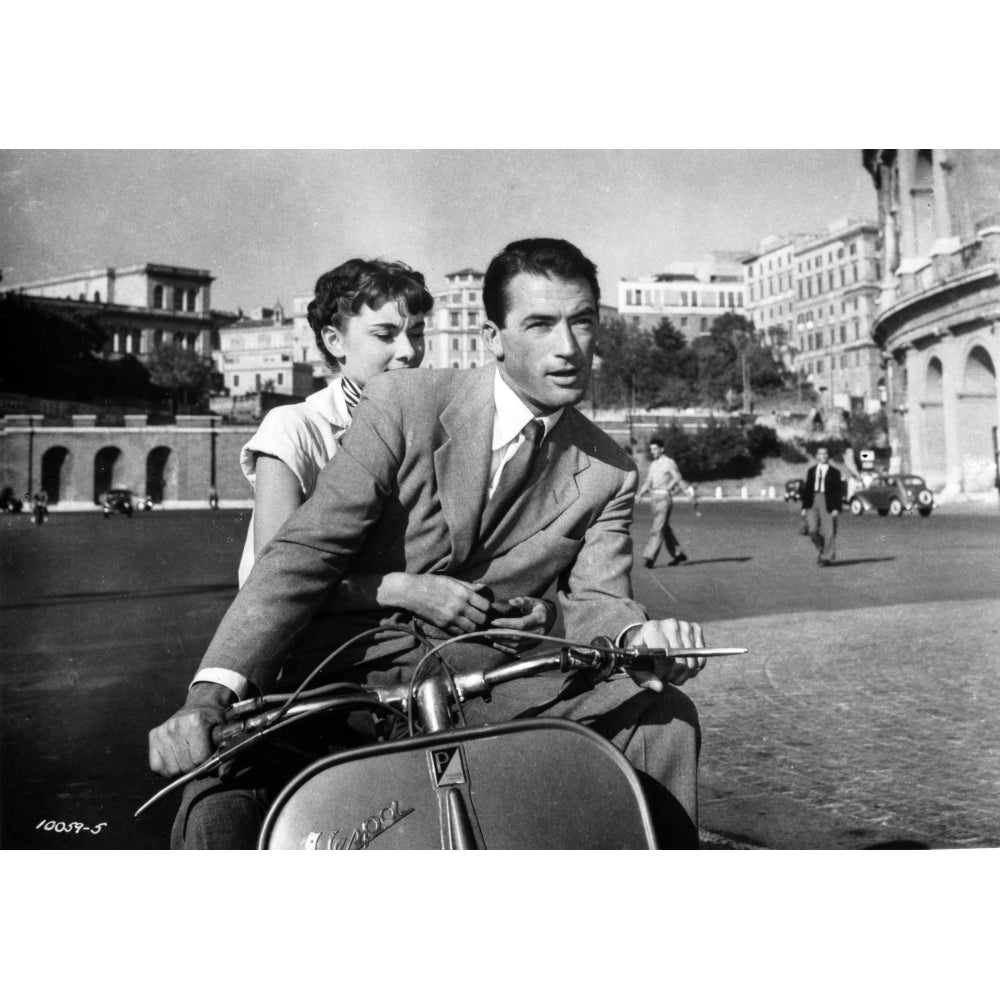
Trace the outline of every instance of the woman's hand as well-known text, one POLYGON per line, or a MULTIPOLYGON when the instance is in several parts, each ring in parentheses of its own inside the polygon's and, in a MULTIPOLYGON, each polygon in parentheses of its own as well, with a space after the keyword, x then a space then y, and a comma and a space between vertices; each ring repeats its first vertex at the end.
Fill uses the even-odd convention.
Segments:
POLYGON ((401 608, 436 626, 449 635, 459 635, 481 629, 486 622, 490 604, 489 599, 478 592, 475 585, 443 575, 424 574, 390 573, 383 577, 376 594, 379 606, 401 608))

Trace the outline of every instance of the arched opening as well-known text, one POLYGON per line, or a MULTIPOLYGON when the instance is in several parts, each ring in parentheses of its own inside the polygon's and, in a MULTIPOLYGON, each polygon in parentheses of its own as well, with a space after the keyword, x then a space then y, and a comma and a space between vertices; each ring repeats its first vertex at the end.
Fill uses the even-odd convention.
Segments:
POLYGON ((50 505, 58 504, 62 495, 62 487, 64 471, 67 475, 71 468, 66 464, 71 455, 67 448, 60 446, 55 446, 45 451, 42 457, 41 470, 41 480, 42 488, 48 496, 48 501, 50 505))
POLYGON ((942 489, 947 480, 946 442, 944 419, 944 405, 943 367, 939 358, 933 356, 928 363, 924 383, 924 397, 922 401, 923 436, 924 445, 923 468, 911 470, 923 475, 932 489, 942 489))
POLYGON ((148 453, 146 461, 146 482, 145 486, 146 494, 156 503, 162 503, 167 492, 168 480, 172 478, 173 465, 170 461, 172 450, 165 446, 160 446, 153 449, 148 453))
POLYGON ((94 484, 93 499, 95 504, 101 503, 101 495, 118 483, 115 482, 115 477, 122 455, 121 449, 113 446, 108 446, 99 450, 95 456, 94 463, 94 484))
POLYGON ((984 346, 976 345, 969 353, 966 359, 958 402, 958 440, 962 474, 962 489, 967 492, 984 492, 993 488, 995 472, 992 438, 992 428, 997 425, 997 399, 996 372, 992 357, 984 346))

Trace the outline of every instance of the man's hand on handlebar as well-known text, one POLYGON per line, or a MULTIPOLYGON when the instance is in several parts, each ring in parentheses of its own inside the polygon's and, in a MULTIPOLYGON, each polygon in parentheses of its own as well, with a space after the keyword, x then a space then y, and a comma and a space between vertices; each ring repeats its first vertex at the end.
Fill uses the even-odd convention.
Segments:
POLYGON ((226 687, 212 683, 200 682, 191 686, 184 706, 149 734, 149 761, 151 770, 166 777, 173 777, 190 771, 212 755, 215 749, 211 735, 212 727, 225 721, 226 708, 236 700, 236 695, 226 687))
MULTIPOLYGON (((702 630, 699 624, 673 619, 646 622, 629 630, 623 640, 624 644, 631 646, 643 645, 652 649, 705 647, 702 630)), ((705 657, 668 659, 654 670, 644 669, 629 669, 628 673, 639 687, 662 692, 664 684, 668 683, 680 686, 703 669, 707 661, 705 657)))

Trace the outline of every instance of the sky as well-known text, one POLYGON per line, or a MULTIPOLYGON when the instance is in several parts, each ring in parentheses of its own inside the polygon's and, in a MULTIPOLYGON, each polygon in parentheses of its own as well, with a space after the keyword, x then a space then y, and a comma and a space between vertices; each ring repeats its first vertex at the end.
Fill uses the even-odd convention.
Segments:
POLYGON ((876 218, 876 200, 871 178, 862 170, 860 150, 291 150, 56 150, 0 150, 0 262, 4 285, 91 269, 150 262, 205 269, 213 273, 212 306, 227 311, 282 303, 289 310, 294 296, 310 292, 319 274, 354 255, 399 258, 424 273, 433 291, 442 287, 445 273, 465 267, 482 268, 510 240, 537 235, 561 236, 575 242, 598 266, 604 302, 617 303, 617 279, 653 273, 673 261, 694 261, 713 250, 752 250, 769 234, 821 232, 838 219, 876 218))

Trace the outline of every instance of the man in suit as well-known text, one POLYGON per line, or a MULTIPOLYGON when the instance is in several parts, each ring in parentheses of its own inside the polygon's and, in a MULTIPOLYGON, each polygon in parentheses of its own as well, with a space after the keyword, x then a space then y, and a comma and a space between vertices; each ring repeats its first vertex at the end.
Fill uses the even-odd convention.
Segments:
MULTIPOLYGON (((482 629, 486 620, 483 587, 500 597, 539 598, 556 582, 567 636, 585 641, 604 633, 619 642, 673 648, 704 646, 701 626, 673 619, 652 622, 632 597, 630 529, 638 472, 623 450, 574 408, 586 390, 594 352, 600 296, 595 267, 577 248, 563 240, 539 239, 513 242, 491 262, 484 281, 484 339, 497 364, 478 369, 389 372, 370 380, 340 449, 322 473, 315 492, 262 552, 255 568, 216 632, 182 709, 150 733, 150 767, 166 777, 189 771, 212 752, 209 733, 235 699, 293 682, 344 639, 384 619, 384 613, 358 605, 339 587, 349 567, 352 575, 404 572, 447 576, 468 585, 467 630, 482 629)), ((696 760, 700 736, 694 706, 676 687, 705 667, 705 657, 669 660, 656 672, 634 671, 636 687, 608 684, 565 698, 560 678, 542 677, 495 691, 492 701, 465 707, 471 724, 510 718, 522 712, 582 719, 620 747, 639 772, 657 816, 669 821, 673 845, 697 846, 696 760)), ((210 779, 189 785, 174 830, 174 846, 243 846, 261 818, 261 789, 227 789, 210 779)), ((407 677, 419 655, 412 640, 393 636, 368 645, 340 677, 407 677)), ((504 652, 479 643, 454 645, 452 663, 503 661, 504 652)))
POLYGON ((808 469, 801 495, 802 506, 801 515, 805 519, 809 536, 817 551, 817 564, 823 567, 829 567, 835 559, 837 526, 843 499, 843 481, 839 470, 830 464, 828 448, 819 447, 816 454, 817 463, 808 469))

